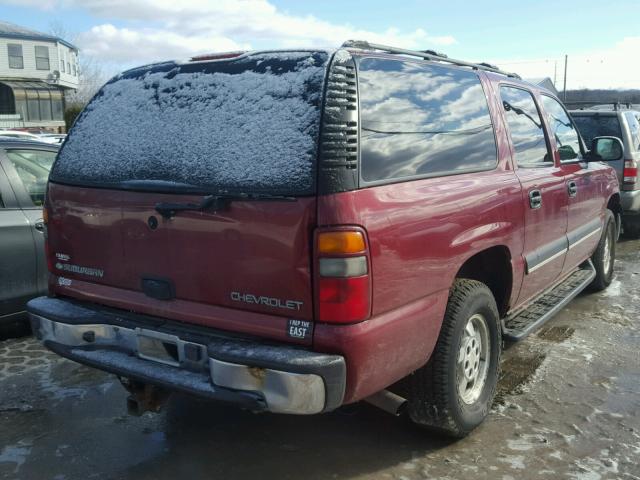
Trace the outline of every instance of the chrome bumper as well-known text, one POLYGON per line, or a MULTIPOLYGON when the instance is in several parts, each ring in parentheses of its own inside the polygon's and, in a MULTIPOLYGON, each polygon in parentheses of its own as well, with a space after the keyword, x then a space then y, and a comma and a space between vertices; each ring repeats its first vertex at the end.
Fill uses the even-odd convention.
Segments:
MULTIPOLYGON (((214 399, 232 402, 251 409, 290 414, 313 414, 337 408, 341 403, 344 392, 345 370, 343 357, 319 354, 287 346, 268 345, 229 338, 212 337, 194 341, 185 340, 181 335, 133 325, 122 326, 105 322, 81 323, 83 307, 71 302, 67 307, 73 311, 65 321, 54 320, 42 312, 51 301, 60 302, 65 300, 43 298, 31 302, 28 307, 35 335, 50 349, 63 356, 82 363, 123 376, 214 399), (75 323, 66 323, 70 318, 75 323)), ((93 322, 103 315, 93 312, 84 318, 93 322)), ((60 305, 53 305, 56 316, 61 312, 60 305)))

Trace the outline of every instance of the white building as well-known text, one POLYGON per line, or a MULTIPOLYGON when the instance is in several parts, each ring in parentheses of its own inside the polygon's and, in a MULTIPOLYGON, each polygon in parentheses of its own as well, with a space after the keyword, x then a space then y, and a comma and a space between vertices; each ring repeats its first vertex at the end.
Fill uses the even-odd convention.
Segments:
POLYGON ((64 127, 64 90, 78 88, 78 48, 63 39, 31 30, 6 22, 0 21, 0 128, 24 127, 29 128, 43 128, 57 130, 64 127))

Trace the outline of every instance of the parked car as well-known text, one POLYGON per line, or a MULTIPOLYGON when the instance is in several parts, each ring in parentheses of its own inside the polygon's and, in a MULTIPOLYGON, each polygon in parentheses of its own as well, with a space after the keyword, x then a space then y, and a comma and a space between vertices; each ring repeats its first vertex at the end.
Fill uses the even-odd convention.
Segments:
POLYGON ((47 267, 45 262, 42 211, 48 174, 57 153, 58 148, 43 143, 16 139, 0 138, 0 324, 11 323, 22 318, 26 318, 26 302, 35 296, 47 294, 47 267))
POLYGON ((66 138, 66 134, 41 134, 39 135, 38 136, 39 140, 44 142, 49 143, 60 145, 64 140, 66 138))
POLYGON ((586 151, 569 115, 556 97, 493 67, 361 42, 351 42, 338 51, 295 51, 222 54, 181 63, 161 63, 130 70, 108 82, 77 119, 52 169, 45 209, 50 274, 50 295, 29 302, 33 330, 48 348, 63 356, 118 375, 131 393, 129 406, 136 412, 158 407, 163 387, 227 402, 255 411, 313 415, 364 399, 393 413, 404 411, 418 424, 458 437, 466 435, 486 417, 495 394, 502 339, 519 339, 543 323, 584 288, 603 289, 612 281, 617 213, 621 209, 615 170, 601 162, 623 156, 619 138, 593 138, 591 153, 586 151))
POLYGON ((634 238, 640 238, 640 182, 638 178, 638 166, 640 162, 640 112, 624 108, 616 104, 614 108, 608 111, 600 109, 574 110, 570 112, 583 137, 588 144, 596 136, 612 136, 620 138, 624 145, 624 158, 611 164, 616 169, 621 189, 620 193, 623 212, 622 223, 625 234, 634 238))
POLYGON ((4 137, 21 139, 26 140, 39 141, 41 140, 38 135, 23 131, 15 130, 0 130, 0 137, 4 137))

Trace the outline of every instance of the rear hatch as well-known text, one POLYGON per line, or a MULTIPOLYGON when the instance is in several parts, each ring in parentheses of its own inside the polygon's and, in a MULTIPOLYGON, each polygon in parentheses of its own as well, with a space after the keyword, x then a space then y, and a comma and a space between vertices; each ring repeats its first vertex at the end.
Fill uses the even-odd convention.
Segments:
POLYGON ((316 159, 323 87, 329 55, 321 51, 251 53, 225 60, 159 64, 126 72, 104 86, 77 120, 52 169, 48 195, 48 239, 56 292, 123 308, 235 330, 228 318, 247 319, 237 312, 255 312, 270 317, 311 320, 313 316, 311 273, 311 239, 316 223, 316 159))

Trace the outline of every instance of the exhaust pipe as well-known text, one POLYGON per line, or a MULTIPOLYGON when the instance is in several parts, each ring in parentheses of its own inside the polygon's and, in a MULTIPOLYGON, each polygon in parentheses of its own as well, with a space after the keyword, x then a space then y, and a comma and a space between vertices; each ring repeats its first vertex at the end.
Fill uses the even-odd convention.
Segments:
POLYGON ((407 400, 404 398, 388 390, 382 390, 364 399, 364 401, 381 409, 395 416, 399 416, 403 414, 407 405, 407 400))

